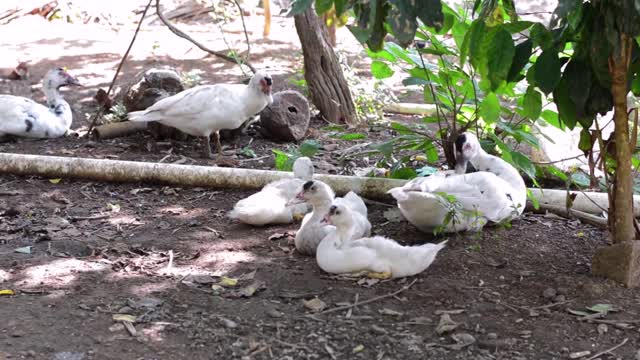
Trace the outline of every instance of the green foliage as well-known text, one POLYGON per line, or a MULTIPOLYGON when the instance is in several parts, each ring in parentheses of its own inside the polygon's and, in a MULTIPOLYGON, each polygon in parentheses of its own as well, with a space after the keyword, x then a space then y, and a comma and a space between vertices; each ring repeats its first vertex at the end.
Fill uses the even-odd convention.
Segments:
POLYGON ((293 164, 297 158, 306 156, 311 158, 320 150, 321 145, 318 141, 314 140, 305 140, 296 148, 288 152, 280 151, 282 150, 272 149, 275 157, 275 168, 280 171, 292 171, 293 164))
POLYGON ((116 122, 120 122, 126 119, 128 112, 126 108, 122 102, 117 102, 109 109, 110 113, 103 116, 104 121, 107 123, 116 122))

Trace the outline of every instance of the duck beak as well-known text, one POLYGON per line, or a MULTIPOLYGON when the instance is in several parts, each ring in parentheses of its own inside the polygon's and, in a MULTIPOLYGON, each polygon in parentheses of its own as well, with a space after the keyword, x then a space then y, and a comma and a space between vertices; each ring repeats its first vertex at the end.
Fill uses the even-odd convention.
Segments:
POLYGON ((290 206, 299 204, 307 202, 306 201, 304 198, 304 191, 302 191, 298 193, 295 198, 287 202, 286 206, 290 206))
POLYGON ((323 224, 332 225, 332 224, 329 214, 328 214, 321 220, 321 224, 323 224))
POLYGON ((82 87, 84 86, 80 83, 78 79, 70 75, 67 75, 66 82, 65 86, 66 85, 71 86, 78 86, 82 87))

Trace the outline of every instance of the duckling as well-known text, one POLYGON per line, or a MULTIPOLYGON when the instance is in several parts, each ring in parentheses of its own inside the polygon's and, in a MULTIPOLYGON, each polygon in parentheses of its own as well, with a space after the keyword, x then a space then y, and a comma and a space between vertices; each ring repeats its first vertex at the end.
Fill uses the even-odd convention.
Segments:
POLYGON ((439 251, 444 248, 447 241, 436 244, 426 244, 418 246, 402 246, 394 240, 380 236, 361 238, 349 241, 353 236, 355 230, 354 212, 347 206, 340 204, 333 204, 322 221, 335 226, 320 243, 317 249, 316 258, 319 267, 326 272, 339 274, 365 271, 369 272, 369 277, 384 279, 411 276, 423 272, 431 265, 439 251))
POLYGON ((319 180, 308 181, 303 185, 302 190, 290 204, 296 204, 302 202, 309 202, 313 207, 312 212, 306 215, 303 220, 300 228, 296 234, 295 239, 295 245, 298 252, 308 255, 314 255, 317 247, 320 242, 328 233, 330 229, 327 225, 322 223, 322 219, 333 203, 340 204, 349 207, 354 210, 354 227, 353 238, 359 238, 365 236, 369 236, 371 232, 371 225, 367 218, 367 208, 363 200, 355 192, 350 192, 342 198, 335 198, 335 194, 329 185, 319 180))
POLYGON ((304 203, 288 206, 287 203, 294 199, 299 190, 305 182, 312 179, 314 171, 313 164, 308 157, 299 157, 294 163, 293 167, 294 179, 283 179, 267 184, 261 191, 239 201, 235 205, 233 210, 229 213, 229 217, 250 225, 259 226, 263 226, 269 224, 286 224, 300 218, 310 210, 308 204, 304 203))

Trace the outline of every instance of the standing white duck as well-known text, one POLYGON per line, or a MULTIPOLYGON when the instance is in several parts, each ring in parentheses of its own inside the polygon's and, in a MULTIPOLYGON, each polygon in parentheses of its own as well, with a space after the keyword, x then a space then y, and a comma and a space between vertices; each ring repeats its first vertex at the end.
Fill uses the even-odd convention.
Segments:
POLYGON ((393 278, 411 276, 426 270, 431 264, 440 250, 444 247, 447 241, 436 244, 429 243, 418 246, 402 246, 394 240, 379 236, 369 237, 348 241, 352 237, 355 230, 354 226, 353 211, 344 205, 332 205, 325 217, 324 221, 336 227, 321 241, 317 249, 316 258, 319 267, 326 272, 339 274, 368 271, 370 277, 381 278, 393 278))
POLYGON ((316 253, 316 249, 321 240, 327 235, 332 228, 322 221, 332 204, 341 204, 354 210, 354 226, 352 239, 360 238, 365 236, 369 236, 371 232, 371 225, 367 218, 367 208, 363 200, 358 195, 353 192, 349 192, 343 198, 335 198, 335 194, 329 185, 321 181, 313 180, 305 183, 295 199, 289 202, 290 206, 301 202, 309 202, 313 207, 313 211, 305 216, 300 227, 295 236, 295 244, 297 251, 303 254, 312 255, 316 253))
POLYGON ((248 119, 258 113, 273 101, 271 93, 272 77, 265 72, 259 71, 253 75, 248 85, 240 84, 221 84, 197 86, 174 95, 160 100, 145 110, 128 113, 129 121, 144 122, 157 121, 164 125, 170 126, 188 134, 195 136, 205 137, 204 157, 212 158, 210 135, 214 135, 216 148, 219 156, 223 155, 219 137, 219 130, 234 129, 239 127, 248 119))
POLYGON ((60 92, 61 87, 72 85, 80 85, 77 79, 69 74, 63 68, 55 68, 48 71, 43 79, 43 91, 47 99, 47 106, 43 106, 30 99, 11 95, 0 95, 0 137, 10 135, 33 138, 53 138, 60 137, 66 134, 72 124, 72 112, 70 106, 63 98, 60 92))
POLYGON ((458 136, 455 143, 456 165, 455 173, 447 172, 437 173, 428 177, 414 179, 401 187, 394 188, 388 191, 398 202, 398 207, 407 220, 421 230, 427 232, 438 230, 445 232, 453 232, 471 230, 480 231, 488 221, 499 222, 519 216, 523 211, 526 204, 526 186, 519 172, 511 165, 505 161, 484 151, 475 135, 466 132, 458 136), (465 174, 468 162, 473 165, 477 172, 465 174), (455 196, 455 201, 449 201, 447 195, 455 196))
POLYGON ((239 201, 238 201, 229 215, 230 218, 236 219, 244 223, 256 226, 262 226, 268 224, 274 224, 291 223, 294 219, 307 213, 309 209, 306 203, 296 204, 298 205, 287 206, 288 202, 295 198, 299 190, 305 182, 312 179, 314 171, 312 161, 307 157, 300 157, 293 163, 293 171, 295 178, 291 179, 283 179, 267 184, 261 191, 239 201))

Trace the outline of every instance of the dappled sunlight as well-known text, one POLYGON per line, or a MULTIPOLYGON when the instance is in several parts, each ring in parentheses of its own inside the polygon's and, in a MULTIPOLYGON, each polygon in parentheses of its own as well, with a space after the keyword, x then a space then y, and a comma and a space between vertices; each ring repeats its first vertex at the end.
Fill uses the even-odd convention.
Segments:
POLYGON ((83 273, 90 272, 99 272, 108 270, 108 265, 95 262, 90 262, 73 258, 68 259, 63 259, 55 260, 45 264, 28 267, 24 270, 20 272, 21 280, 18 284, 22 287, 29 288, 42 287, 42 286, 55 288, 69 286, 83 273))
POLYGON ((166 280, 161 282, 152 282, 154 283, 147 282, 143 284, 136 285, 132 285, 127 288, 127 293, 135 295, 139 297, 143 297, 148 296, 154 293, 158 293, 167 291, 176 287, 175 281, 171 280, 166 280))

